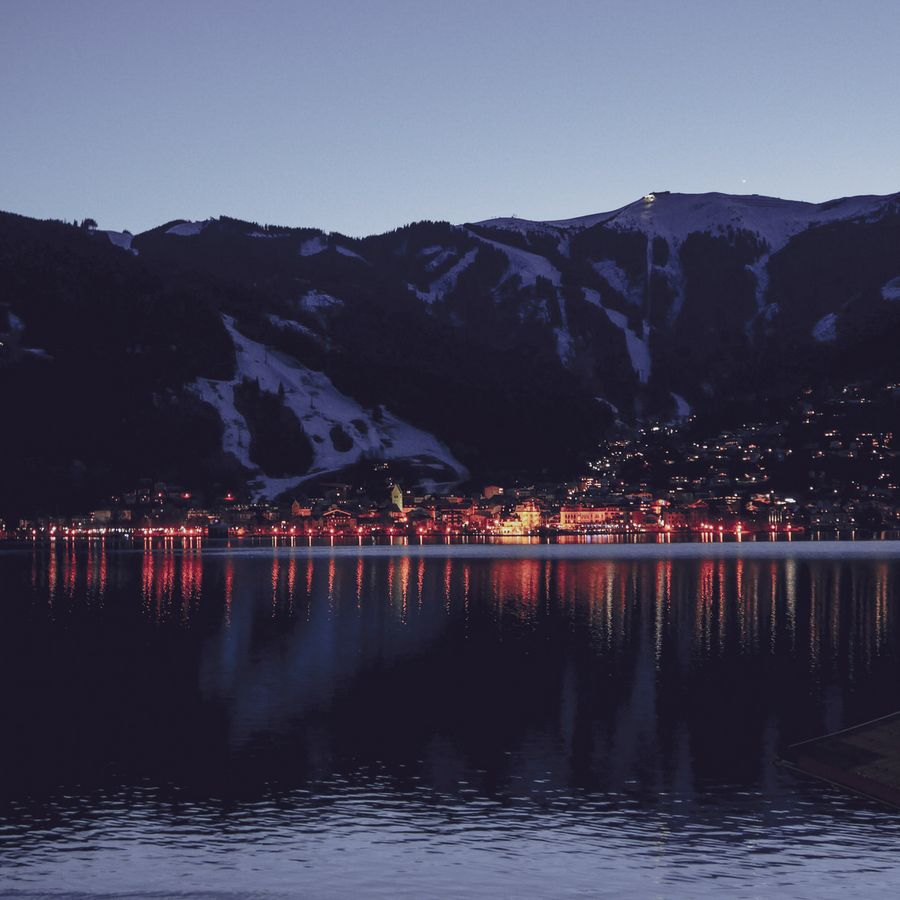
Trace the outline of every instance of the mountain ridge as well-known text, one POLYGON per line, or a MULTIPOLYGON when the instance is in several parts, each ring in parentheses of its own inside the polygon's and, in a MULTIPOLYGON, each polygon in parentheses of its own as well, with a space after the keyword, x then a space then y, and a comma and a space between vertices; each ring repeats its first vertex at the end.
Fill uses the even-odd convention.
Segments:
MULTIPOLYGON (((135 376, 134 406, 166 421, 201 422, 203 464, 181 466, 173 449, 158 474, 196 479, 198 466, 210 484, 292 485, 323 471, 397 457, 377 416, 406 423, 429 453, 404 456, 422 479, 449 484, 456 478, 554 477, 583 467, 597 441, 612 430, 731 408, 759 408, 810 381, 894 374, 893 342, 900 333, 900 193, 844 198, 820 204, 717 193, 690 195, 659 192, 607 213, 547 222, 500 218, 458 225, 426 221, 358 239, 317 229, 262 225, 225 216, 196 222, 173 220, 136 236, 0 214, 1 333, 8 337, 0 359, 0 395, 23 390, 39 407, 50 387, 30 387, 22 373, 39 365, 77 377, 88 362, 71 347, 94 348, 90 372, 102 371, 103 354, 112 354, 135 376), (288 385, 246 377, 239 365, 243 341, 290 361, 288 385), (315 389, 358 411, 322 430, 314 398, 315 389), (190 385, 215 382, 239 400, 226 409, 190 385), (282 433, 295 458, 272 447, 282 433), (111 328, 127 308, 135 317, 111 328)), ((48 462, 59 470, 91 468, 98 449, 83 452, 75 439, 48 462)), ((11 469, 44 458, 45 450, 5 451, 11 469)), ((110 484, 129 467, 107 460, 110 484)), ((154 465, 135 447, 144 469, 154 465)))
MULTIPOLYGON (((741 195, 718 192, 688 193, 657 190, 616 209, 563 219, 533 220, 511 217, 494 218, 475 223, 486 226, 519 225, 525 228, 547 226, 566 229, 588 227, 599 224, 635 225, 627 218, 632 213, 653 214, 674 204, 700 209, 711 206, 716 201, 735 210, 743 208, 759 210, 767 209, 781 212, 807 213, 800 220, 804 226, 824 224, 828 221, 850 218, 869 212, 874 208, 897 200, 900 192, 881 195, 856 195, 832 199, 818 203, 773 197, 757 194, 741 195), (815 219, 815 216, 824 214, 824 218, 815 219), (827 215, 836 210, 837 216, 827 215)), ((694 221, 689 228, 683 229, 687 233, 698 229, 703 223, 694 221)))

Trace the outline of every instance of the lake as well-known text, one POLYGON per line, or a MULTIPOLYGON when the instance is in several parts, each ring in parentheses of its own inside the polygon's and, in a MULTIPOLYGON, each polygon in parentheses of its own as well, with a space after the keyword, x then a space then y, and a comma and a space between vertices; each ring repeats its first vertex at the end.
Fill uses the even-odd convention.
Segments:
POLYGON ((0 777, 0 893, 5 896, 464 897, 704 897, 896 897, 900 888, 900 814, 782 769, 776 759, 787 744, 900 710, 900 545, 894 543, 623 546, 181 547, 175 542, 131 549, 61 543, 0 551, 0 693, 3 720, 0 777))

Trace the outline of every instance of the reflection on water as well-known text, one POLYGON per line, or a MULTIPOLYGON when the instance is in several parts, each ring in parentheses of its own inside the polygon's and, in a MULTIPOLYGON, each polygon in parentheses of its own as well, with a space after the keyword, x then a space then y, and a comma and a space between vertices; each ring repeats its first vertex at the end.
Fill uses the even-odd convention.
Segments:
POLYGON ((556 896, 604 891, 697 895, 724 878, 736 895, 759 895, 762 885, 785 894, 893 893, 900 875, 900 817, 783 772, 775 759, 787 743, 900 709, 897 599, 899 560, 803 554, 770 558, 731 556, 600 558, 563 553, 467 554, 463 548, 371 553, 283 548, 215 552, 170 541, 125 553, 96 542, 0 555, 0 695, 7 725, 0 788, 0 890, 215 891, 468 895, 474 892, 556 896))

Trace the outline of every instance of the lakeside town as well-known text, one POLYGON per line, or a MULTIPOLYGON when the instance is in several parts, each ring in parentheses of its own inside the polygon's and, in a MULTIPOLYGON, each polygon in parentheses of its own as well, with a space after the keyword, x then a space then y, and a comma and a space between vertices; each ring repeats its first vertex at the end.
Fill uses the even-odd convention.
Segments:
POLYGON ((126 538, 167 537, 213 538, 267 536, 344 539, 451 539, 569 535, 664 535, 697 540, 736 539, 821 532, 879 533, 900 529, 900 452, 891 429, 872 427, 873 422, 890 423, 900 400, 900 384, 848 385, 825 396, 807 389, 778 422, 748 423, 709 435, 693 421, 652 425, 603 443, 585 475, 565 483, 489 484, 454 493, 438 493, 406 488, 387 462, 372 462, 363 485, 322 478, 302 484, 279 502, 253 499, 249 491, 225 490, 220 496, 205 498, 190 487, 146 480, 111 499, 103 506, 72 517, 43 516, 0 525, 0 535, 8 539, 37 540, 118 535, 126 538))

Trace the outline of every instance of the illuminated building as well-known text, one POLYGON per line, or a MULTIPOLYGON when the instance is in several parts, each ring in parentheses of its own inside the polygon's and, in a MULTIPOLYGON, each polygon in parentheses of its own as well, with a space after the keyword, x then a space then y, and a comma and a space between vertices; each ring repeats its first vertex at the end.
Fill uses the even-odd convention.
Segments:
POLYGON ((559 525, 562 529, 587 526, 621 524, 625 511, 617 506, 591 506, 579 504, 565 504, 560 507, 559 525))

